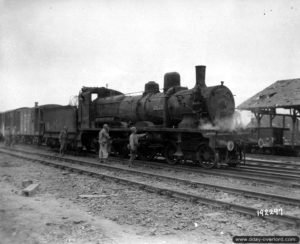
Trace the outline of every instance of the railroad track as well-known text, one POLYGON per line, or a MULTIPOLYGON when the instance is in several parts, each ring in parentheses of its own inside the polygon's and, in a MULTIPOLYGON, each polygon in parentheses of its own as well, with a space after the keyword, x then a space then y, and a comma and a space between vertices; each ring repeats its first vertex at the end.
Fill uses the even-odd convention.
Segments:
MULTIPOLYGON (((244 166, 233 168, 211 169, 206 169, 198 167, 192 166, 192 167, 185 165, 174 165, 170 166, 166 164, 162 163, 155 162, 151 162, 151 166, 154 166, 168 168, 176 170, 181 170, 200 173, 207 175, 224 176, 240 179, 247 180, 251 180, 263 183, 277 184, 282 185, 288 185, 294 187, 300 188, 300 175, 294 172, 278 171, 275 172, 271 170, 264 170, 252 168, 243 168, 244 166)), ((142 161, 136 160, 136 164, 146 164, 142 161)))
MULTIPOLYGON (((192 167, 185 165, 169 165, 165 163, 157 162, 152 161, 150 165, 149 162, 139 160, 135 160, 133 164, 154 167, 175 170, 195 173, 196 172, 203 175, 207 176, 207 175, 223 177, 228 177, 241 180, 252 181, 259 183, 269 184, 274 185, 274 184, 279 185, 292 187, 296 188, 300 188, 300 177, 299 175, 276 172, 275 173, 266 171, 254 170, 248 169, 250 170, 244 170, 239 168, 221 169, 205 169, 198 167, 192 167)), ((118 158, 114 158, 114 160, 123 163, 127 163, 127 159, 118 158)), ((20 152, 31 153, 26 150, 13 148, 12 150, 16 150, 20 152)), ((53 155, 53 153, 47 152, 48 156, 53 155)), ((38 153, 42 156, 46 153, 38 153)))
MULTIPOLYGON (((31 152, 26 152, 23 150, 14 150, 14 151, 1 148, 0 152, 25 159, 69 170, 90 175, 96 177, 115 180, 115 181, 128 184, 135 185, 142 189, 160 194, 187 200, 203 204, 207 204, 232 210, 236 212, 253 216, 257 216, 257 209, 224 201, 208 198, 195 194, 164 187, 153 184, 148 184, 142 181, 138 181, 114 175, 109 175, 102 172, 95 172, 95 167, 109 168, 111 170, 115 170, 133 174, 143 175, 148 177, 152 177, 171 180, 186 184, 195 186, 208 187, 232 193, 244 195, 248 197, 252 197, 264 199, 271 199, 282 203, 295 205, 296 206, 300 206, 300 199, 292 198, 271 194, 261 193, 238 188, 219 186, 198 181, 194 181, 172 177, 164 175, 151 173, 134 169, 122 168, 104 164, 98 164, 90 161, 73 159, 67 157, 63 158, 51 155, 31 152), (86 168, 87 165, 92 167, 86 168), (31 157, 27 155, 31 153, 31 157)), ((269 216, 265 216, 264 218, 299 226, 300 224, 300 218, 286 215, 271 215, 269 216)))
MULTIPOLYGON (((281 162, 272 160, 255 158, 247 157, 246 165, 242 165, 235 168, 227 168, 225 172, 233 172, 238 171, 243 170, 243 175, 246 176, 246 175, 253 176, 253 175, 258 176, 265 178, 265 177, 288 181, 289 180, 293 180, 291 181, 298 180, 300 181, 300 162, 281 162)), ((198 166, 197 171, 202 170, 206 170, 198 166)), ((209 171, 216 170, 214 169, 209 169, 209 171)), ((196 167, 192 167, 194 172, 195 168, 196 167)), ((175 165, 170 166, 173 168, 175 165)), ((221 169, 224 171, 224 168, 221 169)), ((189 167, 185 167, 185 169, 187 168, 189 167)), ((204 173, 208 173, 207 171, 204 173)), ((120 160, 122 159, 117 159, 120 160)))
MULTIPOLYGON (((206 169, 198 167, 193 166, 181 165, 169 165, 164 163, 158 162, 151 162, 150 166, 153 167, 153 166, 167 168, 174 170, 182 170, 192 172, 196 172, 200 174, 207 175, 231 177, 232 178, 244 180, 249 180, 262 183, 273 184, 288 186, 293 187, 300 188, 300 175, 293 173, 295 172, 290 172, 286 173, 285 171, 280 171, 274 172, 270 170, 252 169, 254 168, 247 169, 242 167, 234 168, 210 169, 206 169)), ((141 165, 148 165, 144 161, 136 160, 135 163, 141 165)), ((125 161, 121 159, 117 159, 120 161, 125 161)))
POLYGON ((289 161, 283 162, 276 161, 250 158, 246 158, 246 165, 249 167, 257 167, 262 169, 266 169, 279 170, 277 169, 284 171, 291 171, 296 172, 294 171, 300 172, 300 161, 298 162, 294 161, 294 162, 289 161))
POLYGON ((287 163, 271 161, 260 160, 262 161, 254 160, 246 160, 246 165, 242 165, 238 168, 236 169, 240 169, 246 172, 253 172, 261 174, 266 174, 272 176, 279 176, 283 179, 290 180, 288 179, 295 180, 299 180, 300 182, 300 162, 299 164, 295 162, 293 163, 287 163))
POLYGON ((235 171, 250 174, 252 173, 256 175, 261 175, 266 177, 277 178, 275 177, 285 180, 296 180, 300 181, 300 171, 294 170, 295 171, 290 170, 280 169, 269 168, 265 168, 250 166, 240 166, 242 167, 232 168, 228 169, 233 172, 235 171))
POLYGON ((299 158, 299 162, 293 161, 288 161, 284 162, 282 161, 278 161, 262 159, 248 158, 246 156, 246 161, 248 166, 259 166, 263 168, 268 167, 268 168, 270 167, 275 169, 279 168, 294 169, 300 169, 300 156, 299 158))
POLYGON ((267 170, 271 172, 275 172, 291 174, 298 174, 300 173, 300 169, 299 169, 296 167, 292 168, 280 167, 273 167, 265 165, 256 165, 247 163, 247 165, 243 166, 241 166, 241 168, 246 169, 251 169, 260 170, 264 171, 267 170))
POLYGON ((256 154, 247 153, 246 160, 253 160, 257 161, 258 160, 264 162, 269 162, 286 163, 286 162, 294 164, 293 163, 299 164, 300 162, 300 157, 290 156, 271 155, 266 155, 256 154))

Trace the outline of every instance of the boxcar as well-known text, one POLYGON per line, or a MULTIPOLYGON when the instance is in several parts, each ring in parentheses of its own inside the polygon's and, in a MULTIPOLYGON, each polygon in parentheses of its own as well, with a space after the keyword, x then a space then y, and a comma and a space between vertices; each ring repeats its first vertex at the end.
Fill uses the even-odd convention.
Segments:
POLYGON ((14 143, 15 143, 19 134, 20 130, 20 115, 18 111, 18 109, 14 110, 12 110, 2 113, 1 124, 1 130, 2 138, 4 138, 8 144, 9 141, 9 144, 14 143))
POLYGON ((296 156, 297 154, 298 147, 293 148, 291 145, 287 145, 284 139, 284 132, 289 130, 288 128, 276 127, 257 127, 253 128, 249 128, 250 135, 249 142, 247 146, 247 152, 257 153, 274 154, 283 155, 296 156))
POLYGON ((75 148, 76 144, 77 126, 77 110, 75 106, 63 106, 57 105, 55 106, 48 106, 40 107, 41 111, 41 118, 43 125, 43 138, 48 146, 55 147, 59 145, 58 137, 61 130, 66 127, 68 131, 68 145, 75 148))
POLYGON ((15 135, 18 135, 20 130, 20 116, 19 109, 15 109, 17 110, 11 110, 4 113, 4 134, 5 136, 8 132, 9 131, 15 135))
POLYGON ((18 137, 20 141, 28 143, 38 143, 41 135, 40 132, 40 122, 39 109, 38 107, 34 107, 32 108, 22 108, 18 110, 18 111, 20 115, 20 132, 18 137))

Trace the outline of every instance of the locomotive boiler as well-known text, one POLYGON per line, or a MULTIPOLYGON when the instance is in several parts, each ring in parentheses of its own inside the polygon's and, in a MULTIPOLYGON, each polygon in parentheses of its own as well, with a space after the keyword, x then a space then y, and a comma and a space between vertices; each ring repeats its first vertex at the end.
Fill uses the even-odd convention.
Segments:
POLYGON ((156 155, 163 155, 169 163, 183 162, 190 161, 201 164, 205 167, 212 167, 221 163, 235 165, 241 161, 242 155, 241 149, 234 133, 218 129, 216 125, 231 118, 235 110, 235 102, 231 92, 224 84, 208 87, 205 83, 205 66, 196 66, 196 85, 191 89, 181 86, 180 75, 176 72, 166 73, 164 77, 164 86, 161 92, 157 83, 153 81, 146 83, 143 94, 136 96, 129 96, 115 90, 104 88, 83 88, 79 96, 78 120, 83 144, 87 147, 91 147, 96 140, 98 130, 105 123, 110 124, 113 141, 113 149, 119 153, 126 154, 126 147, 128 139, 129 127, 133 125, 137 127, 140 132, 146 132, 147 136, 142 142, 138 152, 141 157, 152 158, 156 155), (203 129, 206 125, 210 125, 212 129, 203 129))

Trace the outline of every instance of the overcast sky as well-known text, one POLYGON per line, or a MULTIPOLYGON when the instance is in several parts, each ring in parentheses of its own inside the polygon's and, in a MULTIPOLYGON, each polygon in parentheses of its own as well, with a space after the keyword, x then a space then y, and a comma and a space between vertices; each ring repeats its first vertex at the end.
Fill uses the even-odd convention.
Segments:
POLYGON ((164 72, 176 71, 180 73, 182 85, 191 88, 195 83, 195 65, 207 65, 206 85, 216 85, 223 81, 234 93, 237 105, 277 80, 300 77, 300 1, 284 0, 235 0, 194 0, 159 0, 76 0, 0 0, 0 111, 26 106, 33 106, 35 101, 43 104, 54 103, 67 105, 72 95, 77 95, 82 86, 104 86, 124 92, 143 91, 145 82, 155 80, 162 88, 164 72))

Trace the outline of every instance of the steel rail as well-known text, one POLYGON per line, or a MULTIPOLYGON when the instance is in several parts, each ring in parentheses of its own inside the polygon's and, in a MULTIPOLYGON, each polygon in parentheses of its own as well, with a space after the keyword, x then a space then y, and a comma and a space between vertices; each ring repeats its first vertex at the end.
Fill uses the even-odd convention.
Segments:
MULTIPOLYGON (((187 172, 191 172, 195 173, 196 172, 202 174, 208 175, 212 175, 224 177, 230 177, 238 179, 254 181, 269 184, 274 184, 292 187, 300 188, 300 183, 294 178, 284 178, 279 174, 268 175, 264 173, 256 172, 258 171, 248 172, 242 171, 237 169, 235 170, 223 170, 221 171, 217 169, 209 169, 209 170, 201 168, 190 167, 179 165, 171 165, 153 162, 149 165, 149 162, 139 160, 135 160, 133 164, 139 164, 152 166, 162 167, 174 170, 184 170, 187 172)), ((41 156, 45 156, 46 155, 38 152, 30 152, 20 149, 13 148, 12 150, 28 153, 37 154, 41 156)), ((115 158, 114 161, 124 162, 125 160, 119 158, 115 158)), ((48 153, 47 156, 52 157, 56 157, 48 153)), ((1 147, 5 150, 7 148, 1 147)))
POLYGON ((299 163, 285 162, 278 162, 272 161, 274 162, 268 161, 269 162, 264 161, 252 160, 246 159, 246 165, 251 166, 257 166, 270 167, 275 169, 280 168, 284 168, 289 169, 293 168, 300 169, 300 161, 299 163))
MULTIPOLYGON (((179 191, 167 188, 160 187, 132 180, 127 179, 121 177, 108 175, 103 173, 95 172, 91 170, 79 168, 73 165, 72 166, 64 164, 59 162, 47 161, 40 159, 27 157, 23 155, 18 154, 7 151, 3 151, 3 148, 0 152, 7 154, 11 156, 18 157, 23 159, 41 163, 46 165, 50 165, 56 167, 69 170, 74 172, 87 174, 87 175, 103 179, 108 179, 116 181, 118 183, 123 183, 138 186, 138 188, 150 192, 158 193, 158 194, 181 199, 197 203, 204 204, 208 204, 211 206, 220 207, 227 210, 232 210, 236 212, 253 216, 257 217, 257 209, 240 205, 207 198, 194 194, 179 191)), ((292 216, 286 215, 267 215, 260 218, 282 222, 288 224, 295 225, 296 227, 300 226, 300 218, 292 216)))
MULTIPOLYGON (((264 166, 256 164, 255 165, 251 164, 246 164, 248 165, 242 165, 236 168, 225 169, 226 172, 233 172, 238 171, 240 174, 241 170, 243 170, 243 174, 246 175, 262 176, 264 179, 267 175, 268 178, 272 178, 276 179, 277 178, 281 180, 290 180, 294 181, 295 180, 299 180, 299 184, 296 184, 300 186, 300 174, 300 170, 296 169, 287 168, 283 168, 268 166, 264 166)), ((200 168, 197 168, 197 171, 202 171, 207 169, 200 168)), ((209 169, 210 173, 213 170, 219 170, 217 169, 209 169)), ((299 165, 300 167, 300 163, 299 161, 299 165)), ((178 167, 178 165, 174 166, 178 167)), ((194 172, 195 168, 193 168, 194 172)), ((142 160, 137 160, 140 161, 142 160)), ((224 170, 223 168, 222 171, 224 170)))
MULTIPOLYGON (((258 158, 246 156, 246 161, 251 162, 255 162, 269 164, 279 165, 282 166, 287 165, 291 165, 300 166, 300 157, 298 157, 297 161, 293 160, 296 158, 284 159, 281 160, 269 159, 258 158)), ((273 156, 275 156, 274 154, 273 156)))
POLYGON ((238 194, 245 196, 257 198, 268 200, 273 200, 278 202, 300 206, 300 199, 296 198, 292 198, 273 194, 254 191, 232 187, 228 187, 219 185, 212 184, 201 181, 196 181, 184 179, 183 178, 173 177, 166 175, 156 173, 152 173, 138 170, 134 169, 122 168, 111 165, 105 164, 101 164, 88 161, 79 160, 65 157, 64 158, 56 156, 39 153, 27 152, 28 151, 19 150, 22 152, 40 156, 61 161, 64 161, 72 163, 76 163, 81 165, 86 164, 84 165, 89 165, 95 167, 103 167, 115 170, 119 170, 132 173, 141 174, 152 177, 157 177, 165 179, 178 181, 182 183, 197 186, 207 187, 221 190, 227 192, 231 193, 238 194))
MULTIPOLYGON (((246 165, 251 167, 254 166, 258 166, 263 168, 272 169, 281 169, 279 166, 281 166, 287 168, 286 170, 288 170, 294 168, 299 168, 300 170, 300 158, 299 156, 299 161, 287 160, 285 162, 277 160, 268 159, 264 159, 252 157, 248 157, 247 155, 246 160, 246 165), (249 162, 253 162, 251 163, 249 165, 249 162), (275 167, 271 165, 276 165, 275 167), (278 165, 278 168, 277 166, 278 165)), ((38 146, 34 145, 31 146, 33 146, 37 149, 41 147, 48 148, 47 146, 43 145, 38 146)))
POLYGON ((267 174, 270 176, 277 176, 281 178, 282 179, 300 180, 300 171, 294 170, 295 171, 277 170, 272 169, 274 168, 268 169, 263 169, 259 167, 254 167, 240 166, 242 167, 230 169, 231 171, 246 172, 252 173, 253 172, 256 174, 262 174, 266 175, 267 174))
POLYGON ((287 172, 285 173, 294 172, 294 173, 296 172, 300 173, 300 165, 299 167, 291 166, 275 166, 275 167, 268 165, 252 164, 246 163, 246 165, 242 165, 242 168, 247 169, 253 169, 266 170, 270 170, 274 172, 287 172))

